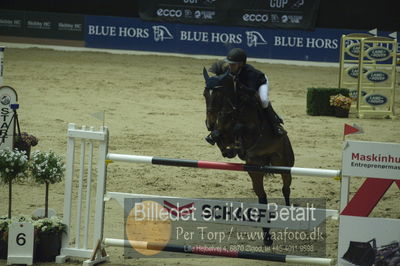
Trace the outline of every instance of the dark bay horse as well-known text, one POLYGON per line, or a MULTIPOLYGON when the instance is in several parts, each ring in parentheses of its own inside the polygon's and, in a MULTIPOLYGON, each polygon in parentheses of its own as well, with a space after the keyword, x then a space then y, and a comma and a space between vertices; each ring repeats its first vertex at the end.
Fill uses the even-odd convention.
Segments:
MULTIPOLYGON (((271 125, 263 118, 262 107, 254 92, 249 90, 235 91, 233 78, 226 70, 222 62, 217 62, 209 70, 217 75, 210 77, 205 69, 203 72, 206 83, 206 87, 203 94, 206 102, 206 123, 207 127, 217 138, 216 142, 224 157, 232 158, 237 155, 248 164, 261 165, 283 166, 290 167, 294 166, 294 153, 289 139, 287 135, 281 136, 275 136, 272 131, 271 125)), ((256 172, 248 172, 251 179, 253 189, 258 198, 259 203, 267 204, 267 195, 264 188, 264 173, 256 172)), ((290 174, 281 174, 283 182, 282 192, 285 199, 286 205, 290 205, 290 188, 292 177, 290 174)), ((269 234, 269 229, 263 227, 265 235, 264 244, 269 245, 273 244, 269 234)))

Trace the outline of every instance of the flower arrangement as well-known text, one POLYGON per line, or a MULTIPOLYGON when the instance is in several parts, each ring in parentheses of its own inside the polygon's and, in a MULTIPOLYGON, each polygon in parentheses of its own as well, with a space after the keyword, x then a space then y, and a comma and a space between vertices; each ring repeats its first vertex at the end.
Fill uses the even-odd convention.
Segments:
POLYGON ((0 219, 0 241, 7 241, 8 237, 8 227, 11 222, 11 219, 8 218, 8 216, 1 216, 0 219))
POLYGON ((341 109, 349 110, 352 102, 352 99, 349 97, 344 96, 340 94, 336 94, 338 95, 334 95, 330 96, 330 105, 334 107, 343 108, 341 109))
POLYGON ((52 218, 41 218, 37 220, 34 220, 33 224, 35 229, 35 242, 37 243, 36 248, 36 257, 37 261, 48 262, 55 261, 56 256, 60 254, 62 234, 67 231, 67 226, 63 223, 61 219, 55 216, 50 217, 52 218))
POLYGON ((32 176, 37 183, 42 184, 48 183, 53 184, 61 182, 64 176, 64 164, 61 157, 60 157, 51 150, 48 152, 35 151, 32 156, 32 159, 30 167, 32 176))
POLYGON ((62 221, 61 219, 56 216, 53 216, 49 218, 43 218, 36 220, 33 221, 34 226, 38 233, 59 233, 66 232, 66 226, 62 221))
POLYGON ((0 150, 0 175, 1 179, 4 183, 8 183, 13 180, 17 178, 24 177, 26 176, 26 172, 28 169, 28 160, 25 151, 13 150, 8 149, 0 150))
POLYGON ((8 249, 8 233, 9 229, 8 228, 11 223, 11 219, 8 218, 8 216, 1 216, 0 219, 0 259, 7 259, 8 249))
POLYGON ((18 178, 26 177, 26 172, 28 168, 28 159, 24 151, 12 150, 8 149, 0 150, 0 180, 4 183, 8 183, 9 191, 9 197, 8 216, 11 220, 12 198, 12 181, 18 178))
POLYGON ((6 216, 0 216, 0 259, 7 259, 9 230, 9 225, 15 222, 24 222, 31 223, 34 227, 35 255, 35 260, 39 262, 48 262, 53 261, 54 263, 55 258, 59 253, 61 246, 62 233, 66 232, 67 227, 60 218, 54 216, 50 218, 44 218, 32 217, 24 215, 19 215, 10 219, 6 216))
POLYGON ((30 146, 35 146, 37 145, 39 140, 33 135, 29 134, 26 132, 22 132, 21 134, 16 136, 16 142, 19 142, 24 143, 30 146))
POLYGON ((24 215, 18 215, 20 216, 12 217, 11 219, 7 216, 1 216, 0 219, 0 240, 7 241, 8 235, 8 229, 9 225, 15 222, 31 222, 33 221, 31 217, 24 215))
MULTIPOLYGON (((51 218, 38 218, 36 217, 32 218, 29 216, 23 215, 19 215, 10 219, 6 216, 0 216, 0 232, 8 232, 8 226, 15 222, 25 222, 32 223, 37 233, 42 233, 40 232, 49 233, 59 233, 66 232, 66 226, 60 218, 56 216, 52 216, 51 218)), ((7 240, 7 234, 3 234, 3 240, 7 240)))
POLYGON ((21 151, 26 151, 26 153, 29 160, 30 154, 30 148, 37 145, 39 141, 36 137, 25 132, 20 133, 22 134, 16 136, 15 143, 15 148, 21 151))
POLYGON ((58 156, 51 150, 48 152, 35 151, 32 156, 30 167, 33 179, 38 183, 46 185, 45 204, 45 217, 49 216, 48 215, 48 198, 49 184, 54 184, 62 181, 64 175, 64 171, 65 167, 61 157, 58 156))

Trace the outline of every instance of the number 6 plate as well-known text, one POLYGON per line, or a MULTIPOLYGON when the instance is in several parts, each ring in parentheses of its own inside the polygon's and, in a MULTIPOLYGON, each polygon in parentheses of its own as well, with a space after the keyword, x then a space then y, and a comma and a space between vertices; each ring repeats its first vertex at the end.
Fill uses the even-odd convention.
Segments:
POLYGON ((8 251, 7 264, 23 264, 32 265, 33 261, 33 254, 34 232, 34 228, 33 224, 29 223, 21 222, 13 223, 9 226, 8 251))

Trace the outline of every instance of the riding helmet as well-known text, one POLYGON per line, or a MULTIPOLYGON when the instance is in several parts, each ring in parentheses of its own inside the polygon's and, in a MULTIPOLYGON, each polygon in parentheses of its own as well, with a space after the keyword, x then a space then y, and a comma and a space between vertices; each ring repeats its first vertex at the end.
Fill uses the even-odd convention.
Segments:
POLYGON ((226 59, 227 62, 232 64, 236 63, 240 63, 241 62, 246 63, 247 57, 246 53, 243 49, 239 48, 232 48, 228 53, 226 59))

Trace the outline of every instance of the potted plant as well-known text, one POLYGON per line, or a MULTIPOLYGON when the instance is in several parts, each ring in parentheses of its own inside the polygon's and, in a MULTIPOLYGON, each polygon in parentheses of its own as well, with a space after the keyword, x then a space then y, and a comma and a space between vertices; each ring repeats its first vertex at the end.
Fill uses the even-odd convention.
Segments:
POLYGON ((8 226, 11 222, 11 220, 7 217, 9 216, 1 216, 0 219, 0 259, 7 259, 8 248, 8 226))
POLYGON ((348 117, 349 111, 351 106, 352 100, 350 97, 347 97, 340 94, 336 94, 338 95, 334 95, 330 96, 330 105, 334 107, 335 111, 335 116, 338 117, 348 117))
POLYGON ((66 228, 66 226, 62 223, 60 219, 55 216, 48 218, 48 207, 49 185, 62 181, 64 174, 64 164, 61 157, 60 157, 50 150, 49 152, 45 152, 37 151, 33 152, 30 165, 31 175, 35 182, 46 185, 45 190, 45 216, 39 219, 34 222, 37 237, 36 256, 36 261, 54 261, 60 250, 61 244, 61 237, 66 228))
POLYGON ((9 190, 9 199, 8 214, 8 218, 11 219, 12 199, 12 183, 14 179, 25 177, 26 172, 28 168, 28 160, 26 155, 24 151, 19 151, 15 149, 13 150, 7 149, 3 149, 5 150, 0 150, 0 178, 3 183, 8 184, 9 190))
POLYGON ((32 156, 30 167, 31 173, 33 178, 37 183, 46 185, 45 192, 45 218, 49 217, 48 216, 48 205, 49 185, 61 182, 64 176, 64 164, 61 158, 52 151, 47 152, 35 151, 32 156))
POLYGON ((16 136, 14 148, 19 150, 21 151, 25 151, 28 158, 29 160, 30 156, 31 148, 32 147, 37 145, 39 140, 34 136, 26 132, 22 132, 22 133, 16 136))
POLYGON ((61 247, 61 241, 62 233, 66 232, 66 226, 61 219, 56 216, 52 216, 51 218, 39 218, 33 222, 35 228, 36 242, 35 260, 43 262, 55 261, 56 256, 59 255, 61 247))

